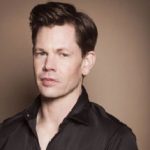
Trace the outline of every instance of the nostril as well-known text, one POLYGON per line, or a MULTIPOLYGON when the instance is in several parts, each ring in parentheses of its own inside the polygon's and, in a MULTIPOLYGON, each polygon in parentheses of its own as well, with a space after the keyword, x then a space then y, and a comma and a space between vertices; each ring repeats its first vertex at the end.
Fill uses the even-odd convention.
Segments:
POLYGON ((44 72, 51 71, 56 71, 56 69, 52 67, 48 67, 45 65, 43 66, 43 70, 44 72))
POLYGON ((43 67, 43 71, 47 72, 48 71, 56 71, 55 66, 51 64, 47 63, 45 63, 45 65, 43 67))
POLYGON ((46 65, 44 65, 42 70, 45 71, 47 71, 46 65))

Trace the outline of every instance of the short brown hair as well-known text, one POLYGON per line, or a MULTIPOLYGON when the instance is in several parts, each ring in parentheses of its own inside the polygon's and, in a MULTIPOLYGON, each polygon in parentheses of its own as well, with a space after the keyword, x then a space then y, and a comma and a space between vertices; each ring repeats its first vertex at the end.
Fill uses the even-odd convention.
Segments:
POLYGON ((71 24, 75 27, 77 43, 81 49, 82 50, 82 54, 83 56, 86 55, 87 52, 90 51, 94 50, 95 48, 96 43, 98 34, 96 25, 95 24, 91 18, 87 15, 85 13, 79 12, 76 9, 73 5, 67 3, 55 2, 49 2, 47 3, 38 5, 33 8, 30 15, 30 25, 32 32, 32 41, 34 46, 35 44, 35 42, 38 31, 41 27, 46 26, 63 25, 66 23, 71 24))

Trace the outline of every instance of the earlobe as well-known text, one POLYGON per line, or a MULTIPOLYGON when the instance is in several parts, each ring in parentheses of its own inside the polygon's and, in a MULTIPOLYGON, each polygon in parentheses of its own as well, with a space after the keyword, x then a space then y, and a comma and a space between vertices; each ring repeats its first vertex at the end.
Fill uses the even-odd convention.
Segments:
POLYGON ((88 75, 90 71, 93 67, 95 63, 96 59, 96 55, 94 51, 89 51, 83 59, 83 63, 82 66, 83 64, 82 68, 82 72, 83 76, 84 76, 88 75))

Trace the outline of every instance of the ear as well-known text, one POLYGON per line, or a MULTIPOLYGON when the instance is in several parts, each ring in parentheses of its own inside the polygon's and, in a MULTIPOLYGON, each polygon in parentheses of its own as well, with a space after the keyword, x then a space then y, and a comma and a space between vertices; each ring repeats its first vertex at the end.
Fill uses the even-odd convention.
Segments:
POLYGON ((96 55, 94 51, 90 51, 83 57, 82 68, 82 75, 84 76, 88 75, 90 71, 93 67, 95 63, 96 59, 96 55))

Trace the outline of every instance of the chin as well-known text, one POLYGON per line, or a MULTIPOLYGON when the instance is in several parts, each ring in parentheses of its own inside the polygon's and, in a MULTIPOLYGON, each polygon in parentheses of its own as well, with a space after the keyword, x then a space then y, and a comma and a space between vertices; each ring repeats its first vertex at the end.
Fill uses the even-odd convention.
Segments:
POLYGON ((39 91, 43 97, 44 97, 48 99, 55 99, 64 97, 68 95, 69 95, 74 92, 78 94, 79 89, 80 91, 81 85, 82 84, 76 83, 78 84, 74 84, 74 86, 55 86, 49 87, 39 86, 39 91))
POLYGON ((51 89, 47 89, 43 88, 45 89, 39 89, 40 94, 44 97, 46 98, 53 99, 59 97, 58 91, 57 93, 56 90, 51 90, 53 89, 49 90, 51 89))

